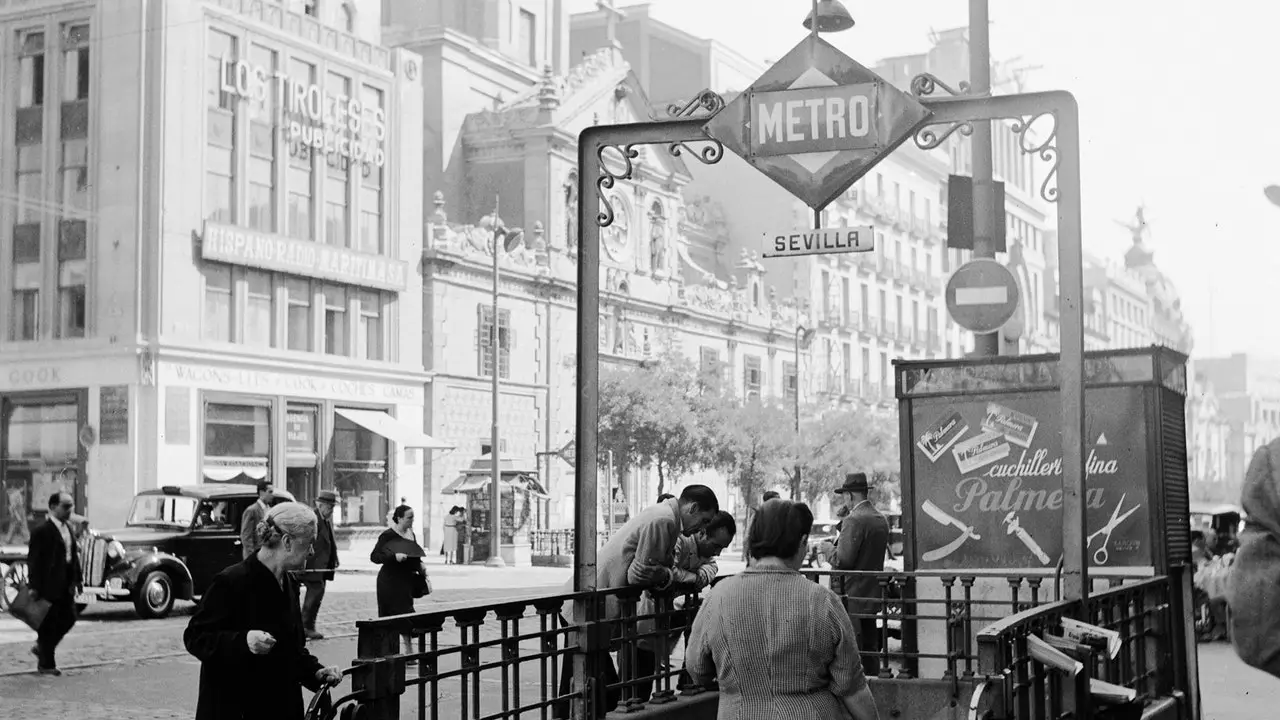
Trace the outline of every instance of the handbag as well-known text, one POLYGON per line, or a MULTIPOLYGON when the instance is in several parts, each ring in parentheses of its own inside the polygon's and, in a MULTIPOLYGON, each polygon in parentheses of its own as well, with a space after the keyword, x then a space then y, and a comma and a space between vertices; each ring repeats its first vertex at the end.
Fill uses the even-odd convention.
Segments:
POLYGON ((414 575, 413 598, 421 598, 431 594, 432 590, 430 581, 425 571, 420 569, 414 575))
POLYGON ((38 631, 46 617, 51 607, 51 602, 43 599, 37 599, 32 596, 32 591, 25 582, 17 586, 17 594, 10 604, 9 609, 10 614, 22 621, 34 631, 38 631))

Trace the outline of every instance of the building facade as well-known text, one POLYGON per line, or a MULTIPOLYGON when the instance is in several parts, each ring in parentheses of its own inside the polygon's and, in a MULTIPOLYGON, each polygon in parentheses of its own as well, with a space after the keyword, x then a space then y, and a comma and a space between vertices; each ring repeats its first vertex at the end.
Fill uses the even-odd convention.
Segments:
POLYGON ((389 508, 419 491, 423 465, 424 372, 421 357, 421 278, 414 270, 421 251, 421 59, 379 44, 378 5, 354 3, 118 0, 111 3, 28 3, 0 8, 0 111, 9 153, 0 153, 0 255, 14 260, 0 279, 3 318, 0 446, 9 517, 42 507, 52 488, 70 489, 95 526, 123 524, 135 491, 162 485, 268 480, 308 501, 322 488, 337 490, 341 525, 382 527, 389 508))
POLYGON ((1280 436, 1280 361, 1262 356, 1241 353, 1225 357, 1200 358, 1195 361, 1196 370, 1215 391, 1218 405, 1230 428, 1227 453, 1226 481, 1235 488, 1226 501, 1239 502, 1241 484, 1248 466, 1257 450, 1280 436))

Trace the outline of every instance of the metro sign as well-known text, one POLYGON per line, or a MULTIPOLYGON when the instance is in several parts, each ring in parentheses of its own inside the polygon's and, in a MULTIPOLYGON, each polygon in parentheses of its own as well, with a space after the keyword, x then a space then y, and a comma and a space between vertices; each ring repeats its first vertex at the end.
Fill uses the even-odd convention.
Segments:
POLYGON ((925 107, 819 37, 808 36, 702 127, 704 133, 746 160, 816 210, 826 206, 913 134, 932 113, 925 107))

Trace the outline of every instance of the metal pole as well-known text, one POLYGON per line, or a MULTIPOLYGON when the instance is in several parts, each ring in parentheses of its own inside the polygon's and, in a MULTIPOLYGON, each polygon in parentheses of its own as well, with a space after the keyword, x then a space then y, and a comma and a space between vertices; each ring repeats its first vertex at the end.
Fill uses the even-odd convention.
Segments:
POLYGON ((1061 321, 1060 340, 1060 359, 1063 460, 1063 544, 1064 552, 1063 587, 1065 599, 1085 601, 1090 593, 1086 492, 1087 482, 1083 460, 1087 455, 1084 412, 1085 404, 1083 343, 1083 280, 1078 109, 1073 97, 1064 93, 1060 97, 1064 100, 1056 116, 1058 143, 1060 153, 1058 211, 1061 321))
MULTIPOLYGON (((1005 219, 995 217, 992 157, 992 120, 973 121, 972 150, 973 160, 974 258, 995 258, 993 241, 998 223, 1005 219)), ((989 97, 991 92, 988 0, 969 0, 969 37, 971 94, 976 97, 989 97)), ((999 333, 975 334, 975 356, 994 356, 999 354, 999 333)))
POLYGON ((800 453, 800 369, 801 365, 800 354, 800 343, 801 335, 804 331, 804 327, 798 326, 795 333, 795 365, 796 363, 794 406, 796 442, 795 483, 792 493, 792 500, 798 500, 802 479, 802 473, 800 453))
POLYGON ((505 562, 501 556, 501 480, 499 438, 500 359, 499 334, 499 283, 500 277, 499 260, 502 244, 499 234, 499 198, 495 198, 492 238, 492 303, 491 342, 492 364, 491 372, 492 404, 491 446, 490 518, 491 522, 490 555, 486 562, 486 567, 505 567, 505 562))

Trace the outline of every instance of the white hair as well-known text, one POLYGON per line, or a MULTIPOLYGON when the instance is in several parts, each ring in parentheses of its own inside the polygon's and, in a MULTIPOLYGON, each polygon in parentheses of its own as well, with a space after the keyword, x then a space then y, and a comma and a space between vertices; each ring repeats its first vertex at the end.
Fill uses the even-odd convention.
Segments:
POLYGON ((263 520, 258 523, 256 533, 260 546, 270 548, 279 546, 284 535, 290 535, 300 540, 313 540, 317 531, 317 523, 315 510, 299 502, 284 502, 272 507, 263 520))

